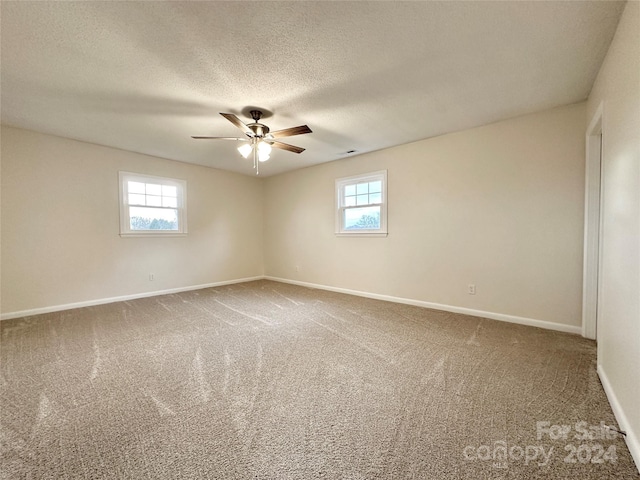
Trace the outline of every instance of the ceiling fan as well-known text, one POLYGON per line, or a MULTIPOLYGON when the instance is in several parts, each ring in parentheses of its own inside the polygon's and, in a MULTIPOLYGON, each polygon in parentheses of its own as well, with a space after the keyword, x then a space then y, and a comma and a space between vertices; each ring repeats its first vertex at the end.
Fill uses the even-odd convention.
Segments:
POLYGON ((272 132, 270 131, 269 127, 259 122, 263 115, 263 111, 255 109, 249 112, 253 120, 253 123, 245 124, 235 114, 227 113, 219 113, 225 118, 245 133, 246 138, 230 137, 192 136, 195 139, 213 139, 230 140, 246 142, 237 149, 245 159, 253 152, 254 168, 259 175, 259 163, 269 159, 272 147, 274 147, 292 152, 297 154, 301 153, 306 149, 278 141, 275 139, 291 136, 312 133, 311 129, 306 125, 284 129, 272 132))

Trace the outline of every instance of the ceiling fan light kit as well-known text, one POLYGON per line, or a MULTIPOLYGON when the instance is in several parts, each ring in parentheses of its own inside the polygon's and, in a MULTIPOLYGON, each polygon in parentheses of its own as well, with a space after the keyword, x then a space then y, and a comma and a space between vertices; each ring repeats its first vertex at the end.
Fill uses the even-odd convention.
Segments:
POLYGON ((299 154, 306 149, 275 140, 279 138, 303 134, 312 133, 311 129, 306 125, 279 130, 271 133, 269 127, 259 122, 263 115, 262 110, 251 110, 250 113, 254 123, 244 124, 235 114, 227 113, 219 113, 225 118, 245 133, 247 138, 223 137, 191 136, 195 139, 214 139, 235 140, 245 142, 237 149, 244 158, 248 158, 251 153, 253 153, 253 166, 257 176, 259 173, 259 163, 267 161, 270 157, 271 152, 273 147, 299 154))
POLYGON ((237 149, 244 158, 248 158, 248 157, 252 150, 252 146, 247 143, 244 143, 237 149))
POLYGON ((267 142, 265 141, 261 141, 257 143, 258 159, 260 162, 266 161, 270 158, 270 154, 272 149, 271 145, 267 142))

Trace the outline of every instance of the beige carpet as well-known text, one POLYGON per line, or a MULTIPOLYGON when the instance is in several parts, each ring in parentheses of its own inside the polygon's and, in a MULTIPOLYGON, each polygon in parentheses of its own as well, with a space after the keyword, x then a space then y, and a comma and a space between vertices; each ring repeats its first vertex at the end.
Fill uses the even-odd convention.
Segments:
POLYGON ((621 437, 587 440, 575 440, 576 428, 616 423, 595 371, 595 344, 578 336, 265 281, 261 281, 61 312, 1 322, 1 429, 2 478, 256 479, 443 479, 524 478, 581 479, 640 478, 621 437), (561 432, 561 424, 570 426, 567 438, 550 439, 561 432))

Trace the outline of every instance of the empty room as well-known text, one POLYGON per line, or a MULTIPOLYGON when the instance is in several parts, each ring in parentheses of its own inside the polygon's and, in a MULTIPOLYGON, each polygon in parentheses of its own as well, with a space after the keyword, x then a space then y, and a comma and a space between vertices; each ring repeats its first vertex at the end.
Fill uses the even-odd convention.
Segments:
POLYGON ((0 479, 640 479, 640 1, 295 1, 281 2, 65 1, 4 1, 0 2, 1 75, 0 198, 0 479))

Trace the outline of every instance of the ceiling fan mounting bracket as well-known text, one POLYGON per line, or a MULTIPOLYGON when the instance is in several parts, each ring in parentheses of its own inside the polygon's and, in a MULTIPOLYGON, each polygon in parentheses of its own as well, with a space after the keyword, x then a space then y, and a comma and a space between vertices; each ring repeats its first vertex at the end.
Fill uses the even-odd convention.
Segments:
POLYGON ((255 123, 256 122, 257 123, 262 118, 263 114, 263 112, 259 110, 252 110, 249 112, 255 123))

